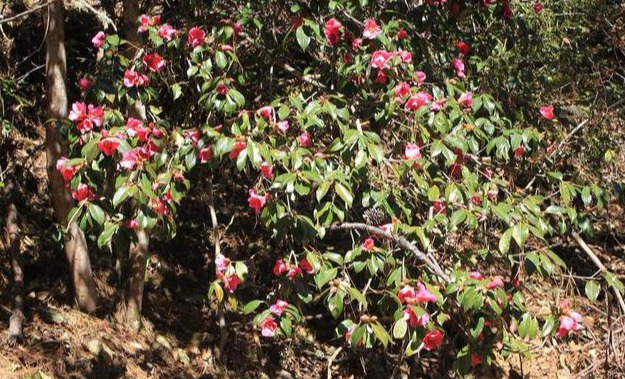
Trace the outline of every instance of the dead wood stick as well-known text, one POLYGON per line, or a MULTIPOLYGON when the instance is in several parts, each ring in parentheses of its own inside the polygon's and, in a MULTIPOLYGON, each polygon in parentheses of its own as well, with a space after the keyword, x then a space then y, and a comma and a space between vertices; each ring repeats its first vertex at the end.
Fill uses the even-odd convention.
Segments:
POLYGON ((327 379, 331 379, 332 377, 332 370, 331 368, 334 361, 343 348, 342 346, 339 346, 329 358, 328 360, 327 375, 327 379))
POLYGON ((331 231, 350 230, 358 230, 367 232, 367 233, 393 241, 404 250, 411 251, 418 258, 437 276, 447 283, 450 283, 450 277, 446 274, 438 263, 419 249, 414 243, 407 240, 406 238, 395 233, 388 232, 377 227, 361 223, 344 223, 331 226, 327 229, 331 231))
MULTIPOLYGON (((579 235, 579 234, 575 232, 571 234, 577 243, 602 273, 607 271, 606 267, 602 263, 597 256, 592 250, 579 235)), ((616 298, 624 315, 625 315, 625 302, 621 294, 617 288, 612 285, 611 287, 616 298)))

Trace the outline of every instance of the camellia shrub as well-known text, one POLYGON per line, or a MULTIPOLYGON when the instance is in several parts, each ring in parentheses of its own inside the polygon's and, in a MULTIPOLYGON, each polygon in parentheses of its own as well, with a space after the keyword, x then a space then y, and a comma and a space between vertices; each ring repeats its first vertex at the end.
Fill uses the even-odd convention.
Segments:
MULTIPOLYGON (((337 321, 336 336, 351 346, 383 346, 408 356, 447 347, 456 354, 455 368, 461 373, 493 362, 495 354, 528 353, 533 338, 562 338, 583 326, 582 318, 567 301, 554 305, 552 315, 533 316, 526 310, 526 285, 534 278, 548 277, 565 265, 545 241, 560 233, 591 228, 584 207, 605 205, 607 194, 600 188, 550 169, 550 158, 560 147, 545 142, 541 127, 558 121, 549 105, 536 109, 534 123, 518 125, 507 117, 497 99, 480 90, 479 80, 472 78, 471 45, 461 39, 432 47, 419 28, 444 19, 451 30, 456 17, 513 17, 509 2, 490 7, 478 4, 463 6, 427 0, 410 22, 399 15, 362 8, 349 2, 332 2, 313 16, 293 5, 293 22, 283 36, 285 44, 307 58, 307 68, 287 61, 297 80, 276 89, 272 101, 256 96, 242 59, 261 33, 261 27, 248 18, 177 29, 154 14, 141 16, 139 30, 145 41, 133 60, 120 53, 127 43, 116 35, 98 33, 93 40, 97 62, 96 72, 78 82, 84 96, 73 104, 67 126, 72 155, 57 162, 78 204, 70 215, 103 246, 111 241, 124 246, 133 240, 137 229, 149 230, 153 238, 172 238, 176 232, 176 212, 181 199, 192 186, 188 173, 199 165, 207 165, 205 173, 223 166, 243 173, 251 182, 246 194, 250 210, 274 239, 289 241, 284 251, 276 251, 273 271, 276 289, 271 298, 252 300, 242 307, 265 338, 289 337, 307 311, 322 304, 337 321), (145 120, 126 111, 139 100, 146 110, 145 120)), ((238 308, 234 293, 249 272, 245 264, 220 255, 215 258, 217 278, 209 287, 209 295, 238 308)), ((596 298, 600 286, 593 282, 590 293, 596 298)), ((609 284, 621 285, 614 277, 606 273, 609 284)))

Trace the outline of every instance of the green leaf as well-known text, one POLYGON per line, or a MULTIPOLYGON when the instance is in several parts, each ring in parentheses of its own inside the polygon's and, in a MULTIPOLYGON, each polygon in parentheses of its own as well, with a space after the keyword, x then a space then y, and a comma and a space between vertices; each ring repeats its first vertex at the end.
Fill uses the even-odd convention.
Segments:
POLYGON ((316 193, 316 197, 317 201, 321 201, 328 191, 330 187, 331 183, 330 181, 325 181, 317 188, 316 193))
POLYGON ((226 55, 221 51, 217 51, 215 55, 215 60, 219 68, 224 69, 227 65, 228 64, 226 55))
POLYGON ((298 43, 302 49, 302 50, 306 50, 310 42, 311 38, 309 36, 308 37, 304 31, 302 26, 301 26, 297 28, 296 33, 296 38, 298 43))
POLYGON ((257 309, 259 305, 263 303, 263 301, 259 300, 253 300, 249 302, 244 306, 243 311, 244 314, 248 314, 251 313, 257 309))
POLYGON ((132 186, 121 186, 115 193, 113 197, 113 206, 116 207, 121 203, 129 196, 133 193, 136 187, 132 186))
POLYGON ((182 92, 180 84, 176 83, 171 86, 171 89, 174 101, 175 100, 182 96, 182 92))
POLYGON ((512 234, 512 229, 507 229, 502 235, 499 242, 499 249, 502 254, 507 254, 509 250, 512 234))
POLYGON ((599 294, 601 289, 599 284, 595 281, 588 281, 585 286, 585 293, 588 299, 594 302, 597 298, 599 294))
POLYGON ((355 288, 351 287, 347 287, 345 288, 351 297, 355 299, 366 309, 367 305, 367 301, 365 297, 360 291, 355 288))
POLYGON ((91 203, 90 202, 88 209, 89 213, 91 217, 96 223, 100 225, 104 224, 105 218, 105 214, 101 207, 95 204, 91 203))
POLYGON ((351 192, 344 186, 340 183, 336 182, 334 187, 336 192, 342 199, 348 207, 352 207, 351 206, 353 202, 353 196, 351 192))
POLYGON ((337 276, 338 272, 337 268, 333 268, 327 270, 323 269, 318 273, 315 275, 314 279, 316 286, 317 284, 318 289, 321 289, 324 285, 337 276))
POLYGON ((522 250, 528 238, 529 234, 529 229, 527 225, 528 224, 521 223, 517 223, 512 229, 512 236, 517 243, 522 250))
POLYGON ((393 328, 393 337, 396 339, 402 339, 405 335, 407 331, 407 324, 406 320, 402 317, 396 322, 393 328))
POLYGON ((97 243, 99 248, 103 247, 105 245, 110 241, 112 237, 117 231, 119 227, 118 224, 110 222, 107 221, 104 226, 104 228, 102 232, 98 237, 97 243))
POLYGON ((379 322, 375 322, 375 323, 370 324, 374 334, 376 337, 383 345, 386 348, 391 338, 389 334, 386 330, 379 322))

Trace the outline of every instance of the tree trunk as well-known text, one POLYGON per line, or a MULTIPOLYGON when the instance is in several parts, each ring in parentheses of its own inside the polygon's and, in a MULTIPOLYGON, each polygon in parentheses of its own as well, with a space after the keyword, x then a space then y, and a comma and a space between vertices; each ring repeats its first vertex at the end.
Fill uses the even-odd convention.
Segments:
POLYGON ((97 305, 97 298, 86 241, 83 233, 75 221, 69 222, 67 218, 73 203, 67 188, 60 173, 55 169, 56 161, 68 152, 67 142, 57 131, 63 120, 67 119, 68 103, 66 88, 66 65, 64 25, 64 8, 61 0, 57 0, 49 5, 48 12, 44 13, 44 22, 48 22, 46 42, 47 53, 46 62, 46 97, 47 107, 46 140, 47 170, 53 206, 57 220, 60 224, 67 227, 68 231, 64 237, 66 255, 68 260, 78 306, 83 311, 90 313, 95 312, 97 305))
MULTIPOLYGON (((133 331, 138 332, 141 327, 142 304, 143 296, 145 275, 149 245, 149 232, 146 230, 137 230, 137 242, 130 246, 129 255, 129 283, 126 304, 126 321, 133 331)), ((129 42, 128 47, 124 54, 128 59, 132 60, 137 53, 140 42, 140 37, 137 31, 137 22, 140 13, 138 0, 123 0, 124 9, 123 18, 125 39, 129 42)), ((145 106, 137 99, 128 109, 129 115, 143 121, 146 121, 146 115, 145 106)))
POLYGON ((15 202, 12 184, 10 180, 6 183, 5 190, 5 194, 7 201, 6 205, 5 234, 5 245, 10 255, 11 265, 13 273, 13 307, 9 322, 9 341, 12 343, 23 340, 23 323, 24 319, 23 308, 24 274, 23 276, 21 253, 20 249, 21 245, 21 241, 18 234, 17 215, 18 214, 15 202))

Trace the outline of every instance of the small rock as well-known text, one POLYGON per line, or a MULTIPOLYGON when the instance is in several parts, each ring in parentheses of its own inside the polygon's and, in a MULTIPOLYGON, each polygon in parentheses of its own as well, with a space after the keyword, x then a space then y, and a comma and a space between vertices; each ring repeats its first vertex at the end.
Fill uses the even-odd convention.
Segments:
POLYGON ((87 350, 93 354, 93 355, 98 356, 102 350, 102 343, 99 339, 95 338, 89 338, 83 343, 87 350))

